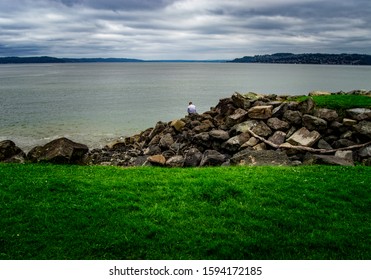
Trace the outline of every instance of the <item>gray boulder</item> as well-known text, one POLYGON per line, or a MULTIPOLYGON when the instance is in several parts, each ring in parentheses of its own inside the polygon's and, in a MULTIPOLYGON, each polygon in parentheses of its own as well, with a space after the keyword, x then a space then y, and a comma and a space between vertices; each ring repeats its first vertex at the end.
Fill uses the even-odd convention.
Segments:
POLYGON ((316 131, 310 131, 304 127, 297 131, 290 137, 287 140, 287 142, 293 145, 297 145, 310 147, 316 143, 321 137, 321 135, 316 131))
POLYGON ((215 150, 206 150, 203 155, 200 164, 200 166, 219 166, 223 164, 226 160, 226 159, 225 155, 224 155, 219 152, 215 150))
POLYGON ((12 141, 10 140, 5 140, 0 142, 0 162, 10 162, 19 163, 24 162, 25 153, 12 141))
POLYGON ((38 146, 34 148, 27 154, 27 158, 32 162, 46 162, 63 164, 72 163, 83 163, 84 156, 87 154, 89 149, 86 145, 78 143, 63 137, 52 141, 43 146, 38 146))
POLYGON ((183 166, 186 167, 195 167, 199 166, 200 163, 203 155, 197 148, 192 148, 186 152, 183 166))

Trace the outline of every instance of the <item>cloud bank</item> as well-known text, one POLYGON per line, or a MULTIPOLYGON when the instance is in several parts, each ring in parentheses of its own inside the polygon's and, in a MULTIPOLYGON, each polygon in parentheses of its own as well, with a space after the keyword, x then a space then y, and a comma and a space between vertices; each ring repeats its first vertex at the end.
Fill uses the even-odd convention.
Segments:
POLYGON ((127 57, 145 59, 231 59, 245 55, 268 54, 279 52, 289 52, 358 53, 371 54, 371 1, 367 0, 320 0, 151 0, 22 0, 0 1, 0 56, 23 56, 46 55, 61 57, 127 57))

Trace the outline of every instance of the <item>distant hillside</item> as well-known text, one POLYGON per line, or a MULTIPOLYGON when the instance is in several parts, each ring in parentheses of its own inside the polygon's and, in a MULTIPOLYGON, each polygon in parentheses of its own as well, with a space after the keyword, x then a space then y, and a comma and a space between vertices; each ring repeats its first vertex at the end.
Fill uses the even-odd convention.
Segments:
POLYGON ((224 60, 145 60, 126 58, 59 58, 44 56, 39 57, 0 57, 0 64, 10 64, 33 63, 103 63, 103 62, 107 63, 118 62, 116 63, 133 62, 189 62, 187 63, 194 62, 205 62, 216 63, 227 62, 224 60))
POLYGON ((237 58, 233 60, 227 62, 238 63, 272 63, 295 64, 322 64, 345 65, 371 65, 371 55, 355 54, 327 54, 313 53, 303 54, 281 53, 277 53, 270 55, 266 55, 246 56, 242 58, 237 58))
POLYGON ((141 62, 143 61, 138 59, 120 58, 59 58, 44 56, 40 56, 42 57, 0 57, 0 64, 10 64, 33 63, 77 63, 108 62, 141 62))

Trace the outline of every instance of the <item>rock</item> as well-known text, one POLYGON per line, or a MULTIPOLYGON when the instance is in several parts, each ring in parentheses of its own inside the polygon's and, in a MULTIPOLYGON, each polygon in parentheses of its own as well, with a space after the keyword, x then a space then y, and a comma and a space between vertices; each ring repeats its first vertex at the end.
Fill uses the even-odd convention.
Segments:
POLYGON ((253 147, 252 148, 253 150, 258 151, 267 150, 267 148, 266 144, 262 142, 263 143, 259 143, 253 147))
POLYGON ((257 138, 253 137, 250 138, 250 139, 243 144, 241 145, 241 149, 245 148, 252 147, 256 146, 259 142, 259 140, 257 138))
POLYGON ((315 107, 315 103, 313 99, 311 98, 309 98, 303 101, 298 104, 298 110, 303 114, 309 114, 313 113, 313 111, 315 107))
POLYGON ((308 94, 310 96, 318 96, 331 95, 331 93, 326 91, 313 91, 308 94))
POLYGON ((174 142, 174 140, 170 133, 166 133, 168 134, 163 135, 160 140, 159 143, 160 148, 162 148, 164 150, 169 149, 174 142))
POLYGON ((166 165, 172 167, 182 167, 184 163, 184 157, 180 155, 176 155, 178 156, 174 156, 170 158, 166 161, 166 165))
POLYGON ((349 166, 353 166, 355 165, 351 162, 349 162, 349 161, 339 157, 330 155, 322 155, 312 154, 308 156, 307 156, 304 161, 304 164, 323 164, 330 165, 349 166))
POLYGON ((354 109, 350 109, 346 110, 346 114, 352 119, 358 120, 359 121, 369 119, 371 119, 371 109, 363 108, 352 108, 354 109))
POLYGON ((353 152, 349 150, 346 150, 342 151, 336 151, 335 156, 343 159, 347 161, 348 161, 354 165, 353 156, 353 152))
POLYGON ((158 121, 155 127, 150 133, 148 136, 148 142, 156 135, 157 135, 165 129, 167 125, 166 123, 160 121, 159 123, 158 121))
POLYGON ((249 100, 242 95, 236 92, 236 93, 233 94, 231 98, 232 98, 233 105, 237 108, 240 108, 246 110, 250 107, 251 104, 249 100))
POLYGON ((285 102, 283 103, 282 103, 278 106, 273 109, 272 112, 272 117, 282 117, 285 112, 288 108, 288 104, 285 102))
POLYGON ((166 158, 162 155, 154 155, 149 157, 148 156, 147 161, 150 163, 157 166, 164 166, 166 163, 166 158))
POLYGON ((184 165, 182 166, 189 167, 194 167, 199 166, 200 163, 203 155, 197 148, 192 148, 185 154, 184 165))
POLYGON ((170 125, 172 128, 173 126, 175 130, 179 132, 182 131, 183 128, 185 127, 186 123, 181 120, 173 120, 170 125))
POLYGON ((252 128, 251 130, 258 135, 264 137, 266 137, 272 134, 272 130, 262 121, 260 121, 257 125, 252 128))
POLYGON ((358 133, 368 137, 369 138, 371 138, 371 122, 369 121, 362 121, 355 125, 353 126, 356 131, 358 133))
POLYGON ((0 142, 0 162, 9 162, 20 163, 24 162, 25 153, 12 141, 10 140, 5 140, 0 142))
POLYGON ((287 121, 292 124, 295 125, 301 124, 302 122, 302 113, 301 113, 298 111, 287 110, 284 114, 283 116, 283 120, 287 121))
POLYGON ((275 130, 283 130, 285 131, 289 129, 290 127, 289 123, 286 122, 279 119, 275 117, 274 117, 267 120, 267 125, 271 128, 275 130))
POLYGON ((323 139, 320 139, 318 142, 317 147, 320 149, 324 149, 329 150, 333 149, 329 143, 323 139))
POLYGON ((247 121, 240 123, 231 128, 231 133, 245 133, 249 131, 247 130, 253 130, 251 129, 259 124, 259 122, 255 120, 247 120, 247 121))
POLYGON ((198 145, 206 147, 210 147, 211 145, 210 136, 208 132, 201 132, 203 133, 196 134, 192 139, 193 142, 198 145))
POLYGON ((193 128, 193 130, 195 133, 199 133, 206 132, 212 129, 213 126, 208 123, 201 123, 201 124, 193 128))
POLYGON ((88 148, 86 145, 74 142, 66 138, 60 138, 50 142, 43 146, 39 146, 32 149, 27 155, 28 159, 33 162, 46 162, 62 164, 73 163, 83 163, 84 155, 88 153, 88 148))
POLYGON ((343 125, 346 126, 353 126, 357 124, 357 121, 352 119, 344 118, 343 121, 343 125))
POLYGON ((228 132, 223 130, 212 130, 209 132, 209 136, 213 139, 224 141, 228 140, 229 138, 230 137, 228 132))
POLYGON ((215 150, 206 150, 203 155, 200 164, 200 166, 217 166, 221 165, 225 162, 226 158, 224 155, 215 150))
POLYGON ((320 108, 315 110, 314 115, 315 117, 323 119, 329 122, 335 121, 338 117, 338 113, 334 110, 324 108, 320 108))
POLYGON ((254 150, 246 149, 238 153, 233 156, 230 161, 232 165, 249 165, 253 166, 258 165, 290 165, 290 161, 286 153, 281 151, 267 150, 254 151, 254 150))
POLYGON ((248 110, 248 114, 249 118, 256 119, 267 119, 271 117, 272 117, 272 112, 273 106, 271 105, 266 105, 264 106, 255 106, 253 107, 248 110))
POLYGON ((242 145, 250 139, 250 135, 247 133, 244 133, 237 135, 229 139, 225 142, 222 144, 221 148, 233 153, 239 150, 242 145))
POLYGON ((231 127, 236 124, 245 121, 248 116, 248 114, 246 110, 239 108, 235 110, 233 114, 227 117, 227 119, 226 124, 230 127, 231 127))
POLYGON ((310 130, 318 130, 322 131, 326 129, 327 127, 327 121, 326 121, 322 119, 311 115, 305 114, 302 118, 303 125, 310 130))
POLYGON ((281 131, 276 131, 272 136, 267 139, 277 145, 280 145, 284 143, 286 138, 286 133, 281 131))
POLYGON ((350 147, 351 146, 356 145, 356 143, 350 140, 346 139, 341 139, 334 141, 332 144, 333 147, 337 149, 340 148, 350 147))
POLYGON ((303 127, 302 128, 295 132, 291 137, 287 139, 287 142, 293 145, 297 145, 310 147, 316 143, 321 137, 321 135, 316 131, 314 131, 310 132, 307 128, 303 127))
POLYGON ((368 158, 369 156, 371 159, 371 145, 369 145, 369 146, 361 148, 358 153, 360 157, 364 158, 368 158))
POLYGON ((160 154, 162 150, 161 149, 158 145, 149 145, 148 147, 143 150, 144 155, 153 155, 160 154))

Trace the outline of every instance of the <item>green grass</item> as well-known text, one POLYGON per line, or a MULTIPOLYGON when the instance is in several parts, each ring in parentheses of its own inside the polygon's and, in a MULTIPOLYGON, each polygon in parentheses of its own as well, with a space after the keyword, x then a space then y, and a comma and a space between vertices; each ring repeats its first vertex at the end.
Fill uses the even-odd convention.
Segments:
POLYGON ((371 203, 370 168, 361 166, 352 167, 309 166, 297 167, 262 167, 174 168, 123 168, 96 166, 85 166, 0 164, 0 259, 135 259, 361 259, 371 259, 371 203))
MULTIPOLYGON (((325 95, 323 96, 314 96, 312 97, 318 107, 322 107, 325 108, 339 110, 337 109, 343 110, 360 107, 363 108, 371 108, 371 96, 355 95, 325 95)), ((303 101, 309 98, 308 96, 303 96, 299 97, 292 98, 289 100, 303 101)))

